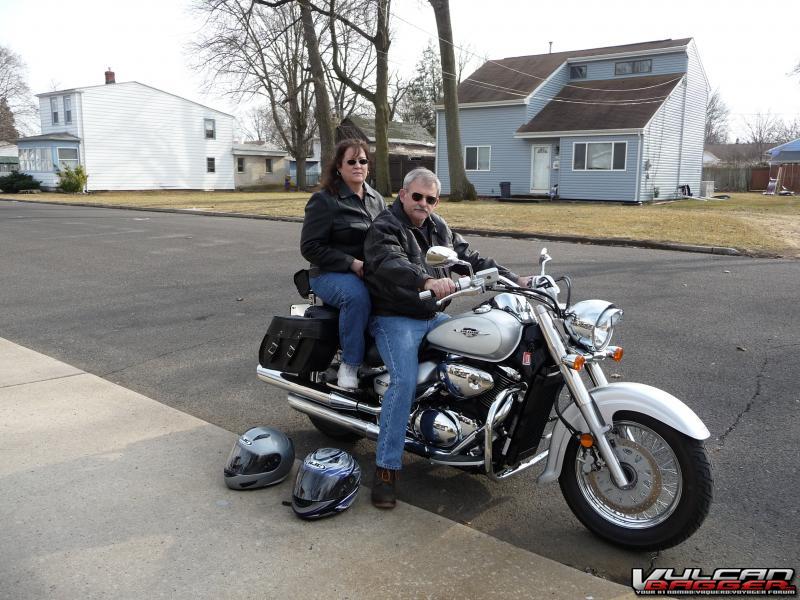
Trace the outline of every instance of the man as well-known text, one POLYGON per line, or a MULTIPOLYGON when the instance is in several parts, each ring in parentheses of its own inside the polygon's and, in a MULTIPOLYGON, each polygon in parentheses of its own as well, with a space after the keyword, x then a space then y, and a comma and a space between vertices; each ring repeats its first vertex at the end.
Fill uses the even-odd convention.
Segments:
MULTIPOLYGON (((455 285, 449 276, 450 269, 428 267, 424 261, 426 252, 433 245, 452 247, 461 259, 469 262, 475 271, 497 266, 501 274, 523 285, 529 285, 530 277, 520 277, 473 251, 460 235, 452 232, 443 219, 433 213, 439 201, 440 183, 435 174, 422 167, 409 172, 393 205, 379 214, 373 222, 365 241, 365 280, 372 299, 373 313, 369 327, 390 375, 391 382, 383 398, 376 455, 376 474, 372 492, 372 502, 378 508, 393 508, 396 501, 395 483, 402 464, 405 434, 416 387, 419 346, 425 335, 438 324, 447 318, 436 305, 436 301, 455 291, 455 285), (435 297, 424 301, 419 299, 419 291, 430 290, 435 297)), ((465 267, 453 267, 457 271, 466 271, 465 267)))

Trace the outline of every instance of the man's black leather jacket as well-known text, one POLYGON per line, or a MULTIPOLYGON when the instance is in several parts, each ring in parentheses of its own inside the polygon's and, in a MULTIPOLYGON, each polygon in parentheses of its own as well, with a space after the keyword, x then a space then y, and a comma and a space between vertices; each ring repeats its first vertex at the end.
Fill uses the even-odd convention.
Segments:
POLYGON ((339 182, 338 194, 333 195, 324 189, 314 193, 307 203, 301 236, 301 255, 311 263, 310 277, 318 276, 321 271, 340 272, 347 272, 354 259, 364 260, 363 246, 366 233, 372 221, 385 207, 385 202, 378 192, 365 183, 364 188, 365 192, 363 200, 343 182, 339 182))
MULTIPOLYGON (((462 236, 453 232, 442 218, 432 213, 420 228, 415 228, 404 211, 401 201, 397 199, 392 206, 381 213, 373 222, 368 232, 364 246, 365 262, 365 280, 373 303, 373 314, 387 316, 397 315, 423 319, 428 319, 445 308, 436 306, 436 299, 420 300, 418 295, 427 279, 449 277, 451 268, 432 268, 424 263, 425 254, 430 246, 437 245, 452 247, 461 259, 469 262, 475 271, 497 267, 502 275, 516 281, 517 275, 499 265, 492 258, 484 258, 471 249, 462 236)), ((464 275, 465 267, 456 267, 451 269, 464 275)))

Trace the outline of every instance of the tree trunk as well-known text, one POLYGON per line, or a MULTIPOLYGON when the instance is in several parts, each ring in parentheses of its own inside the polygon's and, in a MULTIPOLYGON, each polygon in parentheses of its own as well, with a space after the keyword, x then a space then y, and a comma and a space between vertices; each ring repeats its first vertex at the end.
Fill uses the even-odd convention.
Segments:
POLYGON ((314 85, 315 99, 315 114, 321 146, 321 161, 320 166, 323 168, 333 160, 334 154, 335 139, 331 108, 326 85, 324 69, 319 50, 319 42, 314 25, 311 8, 306 0, 300 0, 301 17, 303 25, 305 43, 308 54, 310 68, 314 85))
POLYGON ((388 134, 389 119, 388 90, 388 53, 391 42, 389 33, 388 20, 390 0, 379 0, 375 41, 376 57, 377 61, 376 70, 376 85, 374 98, 375 116, 375 138, 376 142, 375 155, 375 165, 376 187, 377 191, 387 198, 391 195, 388 134))
POLYGON ((450 181, 450 200, 476 199, 476 192, 474 186, 467 178, 465 170, 461 143, 459 121, 455 57, 452 43, 453 39, 449 7, 449 0, 429 0, 435 15, 439 40, 440 53, 442 70, 449 173, 450 181))

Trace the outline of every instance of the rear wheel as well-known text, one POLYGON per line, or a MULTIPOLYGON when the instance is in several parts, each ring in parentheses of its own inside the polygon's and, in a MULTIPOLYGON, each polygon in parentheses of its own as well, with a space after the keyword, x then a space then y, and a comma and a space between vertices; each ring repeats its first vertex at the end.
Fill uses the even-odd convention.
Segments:
POLYGON ((333 424, 318 417, 309 416, 309 419, 315 428, 327 436, 333 439, 344 442, 355 442, 363 438, 363 436, 348 429, 335 424, 333 424))
POLYGON ((565 499, 573 512, 584 525, 595 534, 616 544, 639 551, 663 549, 679 544, 694 533, 708 514, 712 498, 713 482, 710 464, 702 442, 689 437, 654 419, 639 413, 623 412, 615 415, 611 441, 630 484, 623 489, 615 484, 607 467, 598 468, 593 449, 583 449, 575 438, 571 440, 567 449, 559 481, 565 499))

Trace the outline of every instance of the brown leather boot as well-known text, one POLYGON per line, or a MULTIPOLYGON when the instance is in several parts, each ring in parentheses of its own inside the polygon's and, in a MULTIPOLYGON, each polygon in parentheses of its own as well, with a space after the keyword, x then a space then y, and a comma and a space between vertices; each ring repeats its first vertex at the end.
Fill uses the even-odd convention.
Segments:
POLYGON ((373 505, 378 508, 389 509, 394 508, 396 504, 396 493, 395 486, 397 479, 398 471, 377 467, 372 489, 371 498, 373 505))

